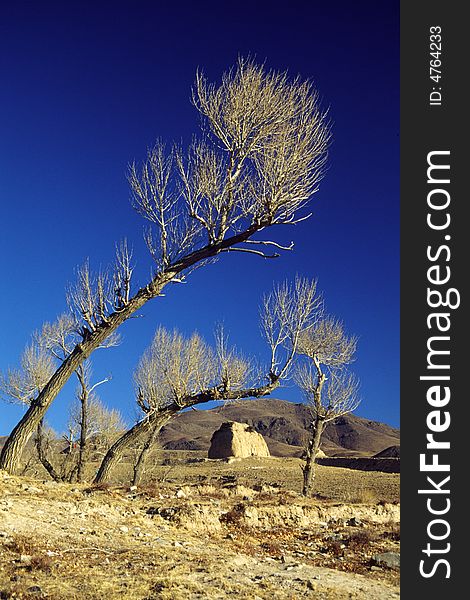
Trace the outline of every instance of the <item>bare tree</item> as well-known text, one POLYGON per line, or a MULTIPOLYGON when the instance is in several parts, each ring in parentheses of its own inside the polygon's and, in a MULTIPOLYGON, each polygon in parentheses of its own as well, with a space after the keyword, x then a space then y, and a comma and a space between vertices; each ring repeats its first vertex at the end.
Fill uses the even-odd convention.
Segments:
MULTIPOLYGON (((90 360, 86 360, 75 369, 78 385, 76 396, 79 405, 71 407, 68 428, 66 459, 61 467, 61 476, 63 480, 71 481, 75 478, 80 482, 83 478, 88 443, 90 435, 112 428, 114 412, 102 406, 95 394, 95 388, 111 380, 110 376, 91 384, 92 369, 90 360), (103 412, 102 428, 94 431, 93 424, 103 412), (78 444, 78 453, 73 451, 78 444)), ((35 333, 35 340, 39 347, 48 351, 52 357, 62 362, 68 358, 79 338, 79 317, 73 311, 61 315, 52 323, 45 323, 40 331, 35 333)), ((105 278, 101 275, 97 278, 95 297, 93 293, 92 279, 87 263, 78 270, 77 284, 69 290, 69 304, 80 306, 80 313, 86 321, 95 322, 98 316, 97 306, 103 305, 104 300, 105 278)), ((124 240, 116 249, 115 291, 118 298, 127 296, 127 282, 133 272, 130 263, 131 255, 124 240)), ((119 336, 114 332, 100 347, 107 348, 119 345, 119 336)))
MULTIPOLYGON (((186 398, 200 391, 216 385, 216 381, 220 382, 221 387, 226 390, 240 390, 248 380, 251 370, 250 364, 233 349, 229 347, 227 337, 222 326, 216 329, 216 344, 214 349, 207 345, 197 333, 186 339, 177 331, 169 332, 161 327, 157 330, 150 348, 144 353, 134 374, 137 404, 142 414, 147 415, 152 412, 161 410, 171 401, 184 408, 186 398)), ((137 455, 133 471, 132 485, 139 485, 144 471, 147 458, 158 437, 162 424, 158 422, 149 430, 137 455)))
MULTIPOLYGON (((6 373, 0 373, 0 390, 4 400, 11 402, 28 406, 37 398, 55 370, 55 362, 49 353, 33 341, 25 349, 22 354, 19 368, 8 369, 6 373)), ((59 480, 59 476, 47 458, 44 448, 45 433, 43 419, 40 419, 36 427, 35 445, 38 457, 41 463, 54 480, 59 480)))
POLYGON ((57 469, 49 457, 57 450, 56 446, 57 440, 54 431, 42 419, 38 426, 34 440, 38 459, 41 464, 53 480, 58 482, 65 480, 63 468, 57 469))
POLYGON ((107 480, 112 470, 129 446, 144 438, 143 453, 139 457, 134 469, 134 484, 138 481, 148 453, 161 428, 172 418, 184 409, 212 401, 226 401, 267 396, 289 376, 301 334, 309 329, 316 321, 323 302, 316 294, 316 282, 298 278, 293 285, 285 284, 275 287, 274 291, 265 298, 261 311, 262 328, 270 350, 270 364, 264 377, 259 377, 252 360, 246 358, 229 346, 224 332, 218 329, 215 347, 208 346, 196 333, 186 339, 177 331, 170 332, 163 328, 157 329, 152 344, 144 353, 135 371, 134 377, 137 402, 143 417, 112 446, 102 462, 95 479, 96 484, 107 480))
POLYGON ((40 462, 54 480, 69 482, 84 480, 84 472, 87 464, 91 461, 101 460, 117 437, 126 429, 121 416, 117 410, 108 408, 101 402, 92 389, 94 387, 85 380, 78 385, 76 403, 70 407, 70 414, 66 432, 61 437, 67 444, 65 448, 60 447, 60 440, 51 428, 42 425, 35 438, 35 444, 40 462))
POLYGON ((301 333, 297 351, 308 359, 296 370, 296 380, 304 395, 311 410, 310 436, 306 448, 306 460, 303 470, 303 495, 310 496, 313 490, 316 456, 320 447, 321 437, 327 423, 340 416, 355 411, 360 401, 358 395, 359 383, 355 376, 344 369, 345 365, 353 361, 357 343, 357 337, 346 335, 341 322, 331 317, 323 317, 310 329, 301 333))
MULTIPOLYGON (((16 369, 8 369, 5 374, 0 373, 0 389, 5 399, 29 406, 38 398, 42 390, 56 370, 58 362, 63 362, 70 354, 77 339, 77 323, 71 314, 62 314, 52 323, 46 322, 41 329, 33 334, 32 341, 26 348, 21 356, 20 367, 16 369)), ((39 422, 36 430, 34 442, 40 462, 54 480, 69 480, 78 472, 79 478, 81 474, 87 436, 88 405, 93 398, 93 392, 96 387, 109 380, 109 377, 95 384, 90 384, 91 365, 89 361, 84 361, 75 371, 79 384, 77 395, 81 405, 80 417, 70 421, 68 435, 64 437, 69 444, 70 451, 66 455, 66 461, 57 469, 50 460, 49 451, 54 445, 55 437, 45 426, 43 417, 39 422), (73 462, 72 449, 76 442, 75 437, 78 432, 80 439, 78 461, 73 462)), ((115 345, 118 341, 116 336, 109 336, 106 346, 115 345)))
POLYGON ((132 266, 130 252, 119 250, 113 273, 92 274, 87 263, 78 273, 77 285, 69 292, 69 299, 79 325, 79 338, 70 353, 49 380, 10 435, 0 454, 0 467, 10 472, 14 470, 23 447, 61 388, 80 365, 126 321, 148 301, 160 295, 169 282, 181 282, 192 269, 227 252, 239 251, 273 259, 284 247, 270 239, 252 239, 257 232, 264 232, 273 225, 292 224, 310 216, 298 214, 316 191, 324 174, 330 137, 330 127, 325 113, 320 110, 317 93, 309 82, 289 78, 287 74, 269 71, 249 60, 240 59, 234 68, 223 75, 220 85, 209 84, 201 73, 197 74, 193 95, 194 103, 201 116, 204 138, 193 142, 187 152, 173 146, 168 152, 161 141, 155 145, 141 169, 133 164, 128 172, 134 208, 151 224, 145 239, 155 263, 154 273, 148 283, 133 293, 131 287, 132 266))
POLYGON ((99 416, 105 409, 101 407, 98 399, 95 393, 95 389, 99 386, 109 381, 110 377, 105 378, 93 384, 91 382, 91 365, 89 361, 86 361, 77 368, 76 373, 79 385, 77 391, 78 409, 72 410, 71 418, 72 424, 79 430, 78 454, 76 468, 76 477, 78 482, 82 482, 87 455, 88 446, 90 438, 98 435, 102 435, 115 427, 114 420, 111 413, 107 415, 108 419, 107 423, 103 422, 98 426, 99 416))
MULTIPOLYGON (((23 351, 20 361, 20 368, 8 369, 6 373, 0 373, 0 389, 4 399, 11 402, 28 406, 34 401, 55 371, 55 364, 51 355, 34 340, 23 351)), ((51 436, 44 423, 44 419, 40 419, 35 432, 34 443, 39 461, 54 481, 58 481, 62 478, 48 458, 48 449, 51 444, 51 436)))

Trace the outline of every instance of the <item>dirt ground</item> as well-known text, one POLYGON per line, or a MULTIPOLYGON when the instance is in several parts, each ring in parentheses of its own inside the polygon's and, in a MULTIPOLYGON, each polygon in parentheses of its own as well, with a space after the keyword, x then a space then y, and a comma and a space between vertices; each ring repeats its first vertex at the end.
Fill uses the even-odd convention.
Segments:
POLYGON ((21 598, 78 599, 213 599, 236 597, 246 599, 394 599, 399 597, 399 571, 382 565, 376 555, 399 552, 399 475, 393 474, 355 471, 319 465, 316 480, 318 496, 307 501, 298 494, 301 473, 299 459, 255 459, 229 463, 197 459, 180 454, 180 458, 158 466, 160 483, 133 489, 127 484, 100 487, 62 484, 0 473, 0 599, 21 598))

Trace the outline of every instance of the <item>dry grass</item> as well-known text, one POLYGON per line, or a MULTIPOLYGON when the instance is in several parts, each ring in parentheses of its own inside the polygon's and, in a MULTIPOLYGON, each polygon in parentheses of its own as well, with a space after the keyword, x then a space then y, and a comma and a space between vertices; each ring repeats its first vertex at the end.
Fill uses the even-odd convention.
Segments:
POLYGON ((363 504, 375 504, 381 500, 380 490, 377 489, 378 486, 372 487, 361 487, 359 486, 351 489, 343 490, 343 496, 342 500, 346 502, 356 503, 363 504))
POLYGON ((337 600, 349 598, 390 600, 398 597, 398 573, 372 569, 370 558, 375 552, 399 550, 399 507, 394 503, 398 497, 398 475, 355 471, 319 466, 316 482, 319 498, 304 500, 297 492, 301 477, 298 459, 251 460, 228 464, 218 461, 187 463, 178 452, 171 475, 163 484, 152 482, 131 491, 128 484, 101 486, 58 484, 0 475, 0 598, 47 598, 51 600, 97 600, 218 599, 237 595, 242 599, 292 600, 309 596, 337 600), (343 503, 346 494, 362 503, 343 503))
MULTIPOLYGON (((301 469, 303 462, 297 458, 246 459, 228 464, 224 461, 204 459, 205 453, 193 451, 162 451, 160 462, 151 469, 154 480, 165 484, 182 486, 195 484, 213 486, 218 494, 221 487, 236 483, 251 488, 265 489, 270 493, 274 489, 300 494, 302 483, 302 474, 301 469)), ((399 474, 370 471, 363 471, 320 465, 316 465, 315 491, 317 498, 352 503, 400 502, 399 474)), ((131 477, 131 464, 122 463, 114 475, 114 483, 128 484, 131 477)), ((162 485, 149 482, 147 487, 156 489, 157 494, 162 485)))

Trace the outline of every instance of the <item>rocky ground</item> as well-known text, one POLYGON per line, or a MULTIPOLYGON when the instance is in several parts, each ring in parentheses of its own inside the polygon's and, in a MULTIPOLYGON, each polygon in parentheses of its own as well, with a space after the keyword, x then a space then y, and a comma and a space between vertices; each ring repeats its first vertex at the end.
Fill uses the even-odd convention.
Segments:
MULTIPOLYGON (((308 501, 284 486, 260 482, 260 469, 255 469, 256 477, 247 477, 247 465, 237 467, 244 478, 237 476, 236 466, 219 463, 214 475, 199 483, 201 477, 167 480, 163 484, 135 489, 125 485, 98 488, 87 485, 67 485, 0 474, 0 598, 99 599, 210 599, 236 597, 250 599, 390 599, 399 597, 399 504, 390 497, 398 482, 394 474, 367 474, 375 494, 355 502, 343 502, 323 496, 308 501)), ((342 479, 344 489, 358 472, 322 466, 318 475, 324 486, 329 477, 342 479)), ((261 470, 266 476, 272 461, 261 470)), ((260 461, 252 466, 263 467, 260 461)))

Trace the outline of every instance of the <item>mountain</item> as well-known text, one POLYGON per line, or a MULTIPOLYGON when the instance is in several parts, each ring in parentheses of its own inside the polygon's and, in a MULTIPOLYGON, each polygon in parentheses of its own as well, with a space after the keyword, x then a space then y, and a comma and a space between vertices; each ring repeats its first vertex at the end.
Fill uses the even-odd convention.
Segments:
MULTIPOLYGON (((189 410, 178 415, 161 430, 160 445, 166 449, 208 451, 212 434, 226 421, 234 421, 248 424, 264 436, 272 456, 301 456, 304 448, 309 420, 309 408, 304 404, 297 404, 287 401, 275 399, 258 399, 232 402, 217 408, 208 410, 189 410)), ((345 415, 329 423, 323 434, 321 446, 328 457, 370 457, 375 455, 388 456, 399 456, 400 434, 399 430, 388 425, 353 415, 345 415)), ((0 437, 1 448, 7 437, 0 437)))
MULTIPOLYGON (((273 399, 260 399, 233 402, 217 408, 208 410, 189 410, 177 416, 163 428, 160 437, 160 443, 166 449, 197 450, 208 451, 212 434, 225 421, 235 421, 248 424, 264 436, 272 456, 301 456, 306 439, 309 420, 309 408, 304 404, 295 404, 288 401, 273 399)), ((323 435, 321 447, 328 456, 372 456, 391 446, 400 446, 400 434, 399 430, 385 424, 369 420, 353 415, 344 415, 328 424, 323 435)))
POLYGON ((400 458, 400 447, 399 445, 396 445, 389 447, 380 452, 376 454, 373 458, 400 458))

